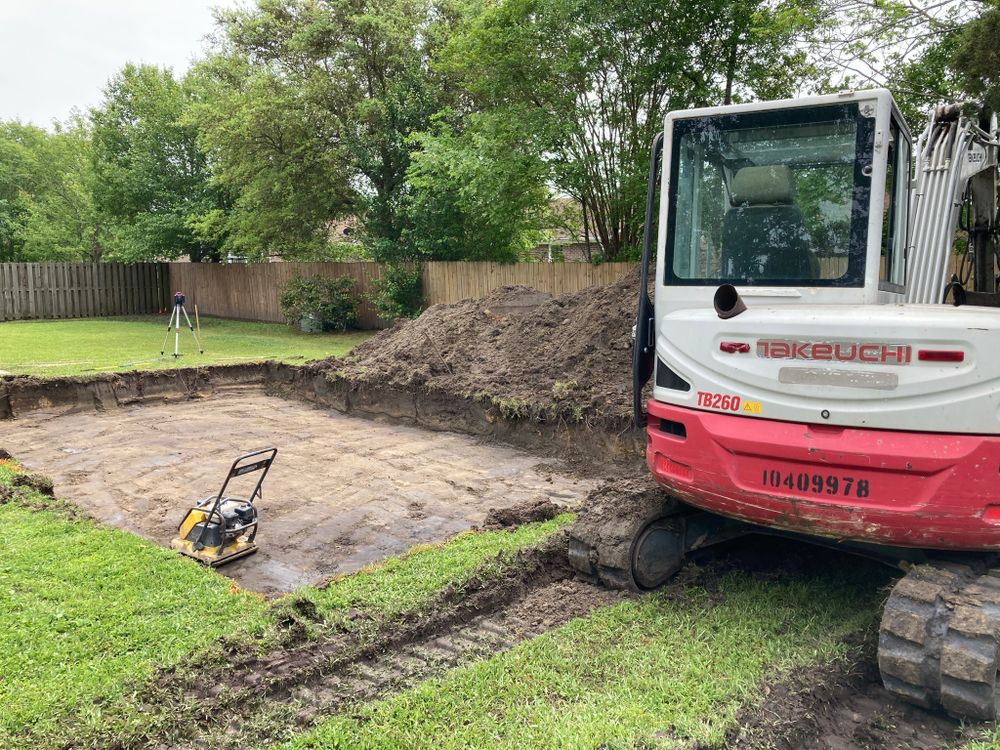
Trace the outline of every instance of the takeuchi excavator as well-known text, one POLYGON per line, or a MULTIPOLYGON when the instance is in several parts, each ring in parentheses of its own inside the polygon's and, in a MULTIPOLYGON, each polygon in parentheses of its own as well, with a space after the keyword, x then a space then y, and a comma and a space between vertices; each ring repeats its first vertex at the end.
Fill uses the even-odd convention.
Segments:
POLYGON ((878 661, 886 689, 906 700, 961 716, 995 720, 1000 702, 1000 298, 997 292, 997 136, 995 121, 957 106, 937 108, 915 143, 889 91, 880 89, 798 99, 671 112, 653 144, 633 364, 635 415, 647 432, 647 466, 665 492, 617 512, 613 529, 603 513, 584 514, 571 533, 570 558, 576 569, 611 585, 650 590, 666 582, 693 550, 748 533, 789 535, 883 559, 907 571, 891 591, 881 622, 878 661))

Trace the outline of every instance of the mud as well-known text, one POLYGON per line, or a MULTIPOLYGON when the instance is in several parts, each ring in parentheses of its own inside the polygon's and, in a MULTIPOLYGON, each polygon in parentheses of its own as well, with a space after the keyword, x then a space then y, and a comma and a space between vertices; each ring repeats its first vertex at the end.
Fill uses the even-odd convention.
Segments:
MULTIPOLYGON (((217 492, 232 459, 242 452, 272 445, 280 449, 258 505, 261 524, 256 554, 218 569, 245 588, 272 595, 354 570, 422 543, 442 540, 485 522, 488 510, 546 503, 563 510, 578 506, 594 482, 571 475, 560 465, 505 446, 483 444, 463 435, 351 417, 298 402, 266 396, 257 387, 245 386, 169 403, 149 401, 106 410, 35 411, 4 425, 4 445, 30 470, 43 470, 55 480, 56 492, 96 518, 167 546, 188 506, 217 492)), ((248 494, 252 485, 230 486, 231 494, 248 494)))
POLYGON ((519 502, 507 507, 490 508, 480 528, 486 530, 512 529, 523 524, 549 520, 565 510, 550 500, 540 498, 526 502, 519 502))
MULTIPOLYGON (((584 507, 570 531, 571 541, 569 547, 573 565, 582 575, 613 588, 635 589, 638 585, 632 574, 633 541, 648 524, 672 513, 679 506, 656 483, 646 470, 641 473, 627 478, 604 482, 589 495, 584 507)), ((682 562, 679 554, 674 561, 678 567, 682 562)))

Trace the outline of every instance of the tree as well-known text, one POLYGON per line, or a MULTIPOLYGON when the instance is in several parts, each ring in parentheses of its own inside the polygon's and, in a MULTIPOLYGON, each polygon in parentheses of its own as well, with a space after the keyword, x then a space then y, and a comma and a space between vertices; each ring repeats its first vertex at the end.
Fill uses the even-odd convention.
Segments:
POLYGON ((963 99, 971 89, 956 68, 956 55, 963 29, 994 3, 977 0, 835 0, 825 5, 824 21, 809 41, 809 53, 816 67, 827 70, 826 90, 883 86, 890 88, 906 119, 913 126, 918 127, 933 106, 963 99))
POLYGON ((817 3, 702 0, 669 4, 650 0, 505 0, 477 15, 451 43, 445 63, 464 83, 475 107, 523 124, 542 146, 555 187, 583 202, 608 261, 636 256, 640 242, 649 145, 668 110, 755 97, 791 94, 799 80, 809 72, 806 57, 793 43, 814 20, 817 3))
POLYGON ((191 86, 175 79, 170 69, 128 64, 106 86, 104 102, 92 111, 94 164, 97 177, 93 194, 98 211, 107 221, 110 234, 109 255, 120 260, 172 259, 187 254, 192 261, 219 260, 221 238, 205 232, 205 221, 225 206, 224 196, 210 181, 208 159, 197 143, 197 129, 182 119, 192 97, 191 86))
POLYGON ((225 249, 239 255, 261 258, 276 254, 289 259, 312 259, 327 243, 327 228, 331 220, 346 213, 351 205, 350 173, 336 133, 325 114, 314 109, 302 89, 270 69, 254 67, 241 57, 218 55, 203 63, 195 73, 199 95, 188 116, 199 129, 199 142, 213 158, 213 185, 234 198, 227 210, 208 213, 197 226, 204 236, 218 239, 225 249))
POLYGON ((29 144, 43 134, 39 129, 15 123, 0 124, 0 260, 9 261, 21 260, 26 228, 32 208, 32 190, 33 184, 29 144))
POLYGON ((368 244, 377 259, 402 259, 413 251, 401 243, 407 220, 403 212, 411 154, 418 146, 409 135, 428 129, 431 117, 449 103, 447 83, 428 68, 428 60, 454 15, 448 5, 427 0, 381 0, 362 4, 349 0, 260 0, 254 9, 223 12, 219 17, 223 38, 202 73, 232 94, 209 99, 195 110, 204 141, 220 164, 219 180, 242 193, 233 220, 238 226, 252 221, 253 232, 236 232, 249 243, 254 232, 272 238, 285 219, 302 227, 297 235, 316 242, 331 221, 350 212, 358 215, 368 244), (253 207, 265 207, 264 213, 251 221, 243 215, 253 207))
POLYGON ((414 135, 413 140, 420 148, 413 154, 407 176, 410 186, 406 214, 410 225, 404 233, 405 244, 412 246, 417 256, 426 260, 488 260, 512 262, 522 259, 524 252, 539 241, 548 197, 545 166, 529 134, 523 132, 518 123, 492 114, 474 115, 466 117, 464 132, 442 121, 433 131, 414 135))
POLYGON ((961 86, 969 95, 979 100, 994 113, 1000 112, 1000 5, 994 0, 982 3, 983 9, 979 16, 967 22, 952 35, 954 40, 954 51, 949 60, 951 68, 956 72, 961 86))
POLYGON ((94 179, 90 151, 90 138, 86 123, 81 117, 75 117, 64 124, 56 124, 53 132, 14 122, 0 123, 0 259, 25 261, 64 260, 101 260, 104 238, 92 197, 94 179))
POLYGON ((918 127, 925 119, 930 109, 939 104, 972 101, 996 111, 1000 104, 1000 8, 995 0, 839 0, 828 7, 830 22, 824 25, 814 44, 813 54, 821 65, 841 71, 832 81, 843 87, 889 86, 909 124, 918 127))

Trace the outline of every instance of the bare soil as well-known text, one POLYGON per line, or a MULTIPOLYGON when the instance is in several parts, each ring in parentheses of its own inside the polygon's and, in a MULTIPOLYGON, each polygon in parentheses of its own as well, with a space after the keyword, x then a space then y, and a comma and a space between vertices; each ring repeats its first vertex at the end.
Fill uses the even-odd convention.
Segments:
MULTIPOLYGON (((196 500, 216 493, 232 460, 242 452, 273 445, 280 450, 258 504, 261 522, 258 553, 219 569, 245 588, 272 595, 356 569, 421 543, 442 540, 486 521, 488 510, 547 503, 560 510, 577 507, 594 482, 570 475, 560 465, 505 446, 483 444, 463 435, 355 418, 294 401, 266 396, 254 387, 206 398, 56 414, 37 410, 4 424, 4 446, 31 470, 43 471, 54 479, 58 495, 75 503, 97 519, 167 545, 185 512, 196 500)), ((233 486, 227 492, 249 494, 251 485, 233 486)))
POLYGON ((728 746, 742 750, 937 750, 959 746, 973 738, 979 725, 960 722, 940 712, 930 712, 902 701, 887 692, 882 686, 875 658, 875 633, 858 645, 850 657, 827 666, 806 670, 793 676, 786 682, 761 686, 766 699, 761 706, 747 712, 728 746))

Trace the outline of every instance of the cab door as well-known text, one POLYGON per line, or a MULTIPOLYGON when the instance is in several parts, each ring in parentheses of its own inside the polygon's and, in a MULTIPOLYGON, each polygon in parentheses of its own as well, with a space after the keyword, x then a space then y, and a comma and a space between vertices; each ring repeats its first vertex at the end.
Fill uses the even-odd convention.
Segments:
POLYGON ((904 128, 901 127, 894 112, 891 118, 887 142, 887 158, 886 175, 883 193, 881 240, 879 247, 879 303, 899 303, 903 301, 906 287, 906 265, 909 243, 909 210, 911 170, 911 144, 904 128))

